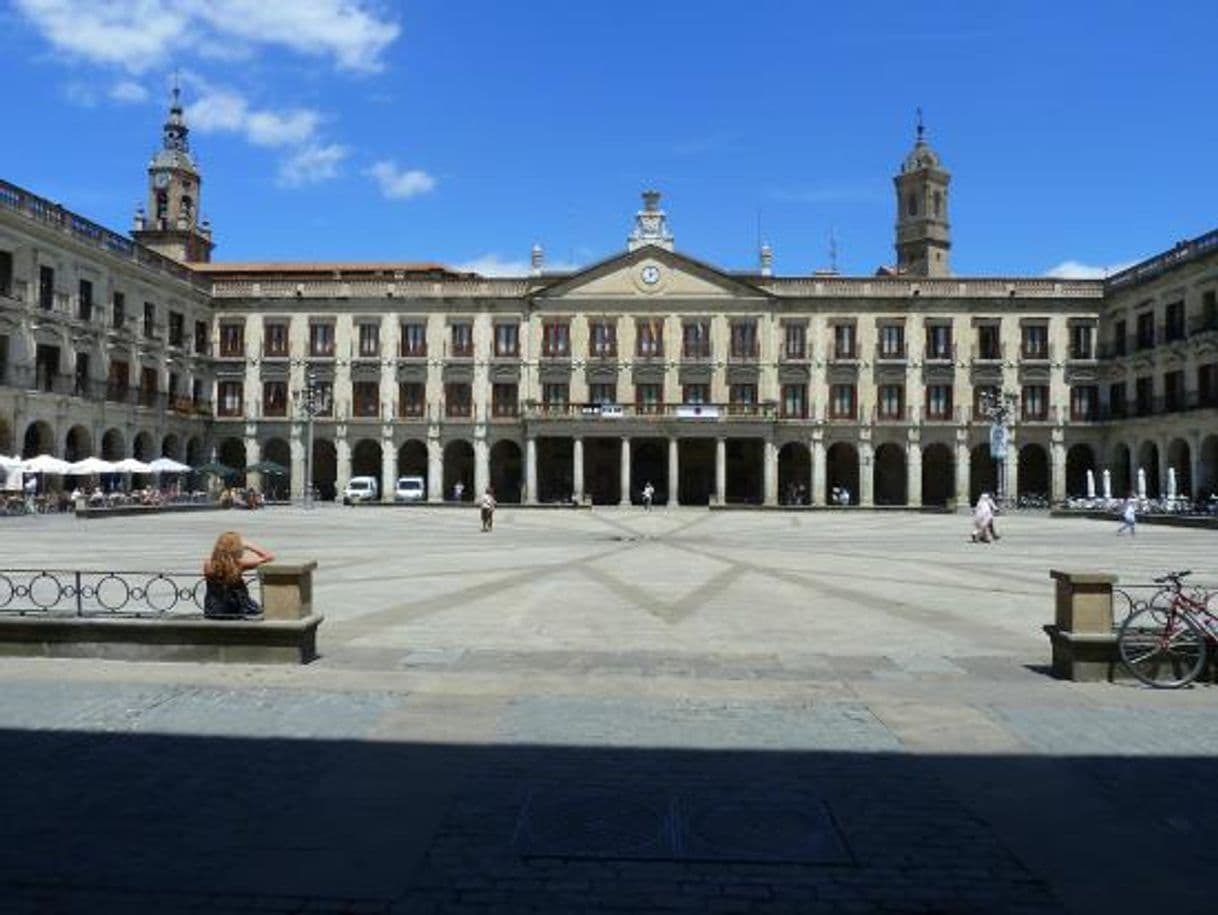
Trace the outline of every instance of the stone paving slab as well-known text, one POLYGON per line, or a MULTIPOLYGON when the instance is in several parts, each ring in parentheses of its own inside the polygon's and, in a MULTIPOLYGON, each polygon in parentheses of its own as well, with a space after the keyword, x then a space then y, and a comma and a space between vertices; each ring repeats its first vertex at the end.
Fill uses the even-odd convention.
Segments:
POLYGON ((0 546, 8 563, 120 567, 196 567, 219 531, 235 526, 286 561, 319 559, 315 602, 326 615, 319 661, 302 669, 15 659, 0 661, 0 753, 7 764, 0 819, 0 912, 310 912, 716 911, 905 913, 1199 911, 1210 904, 1204 876, 1218 864, 1218 794, 1210 790, 1218 724, 1212 687, 1164 694, 1132 686, 1060 683, 1045 676, 1049 650, 1039 626, 1052 616, 1051 567, 1112 571, 1131 581, 1182 566, 1218 582, 1214 533, 1160 528, 1118 541, 1106 525, 1032 515, 1000 518, 1000 544, 968 545, 968 520, 955 516, 605 511, 500 512, 494 535, 479 535, 473 510, 365 511, 326 508, 117 519, 100 528, 57 517, 2 519, 0 546), (615 853, 610 838, 667 828, 647 856, 615 853), (541 826, 525 815, 539 797, 549 816, 541 826), (522 816, 546 841, 521 842, 522 816))

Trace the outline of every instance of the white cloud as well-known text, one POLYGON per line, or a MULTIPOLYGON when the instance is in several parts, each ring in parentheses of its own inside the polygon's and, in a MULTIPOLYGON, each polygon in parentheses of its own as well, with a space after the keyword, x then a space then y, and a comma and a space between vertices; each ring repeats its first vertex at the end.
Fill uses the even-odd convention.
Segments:
POLYGON ((1131 265, 1126 263, 1104 266, 1089 265, 1075 260, 1067 260, 1055 266, 1046 272, 1046 276, 1062 279, 1102 279, 1131 265))
POLYGON ((277 180, 281 186, 296 187, 318 183, 338 176, 340 163, 345 159, 349 151, 346 147, 336 144, 307 146, 290 155, 281 163, 277 180))
POLYGON ((131 80, 123 80, 111 86, 107 94, 111 100, 122 103, 141 103, 149 99, 149 91, 141 84, 131 80))
POLYGON ((192 50, 208 55, 219 49, 251 45, 279 46, 310 56, 331 58, 336 68, 357 71, 376 71, 383 68, 382 55, 401 33, 398 24, 376 14, 370 0, 297 0, 287 3, 258 0, 15 0, 16 8, 61 52, 93 62, 116 66, 134 73, 144 72, 192 50))
MULTIPOLYGON (((490 277, 515 277, 526 276, 531 273, 531 261, 522 259, 514 260, 506 259, 495 253, 488 253, 460 264, 453 265, 453 269, 462 272, 471 272, 490 277)), ((578 269, 578 265, 562 262, 549 263, 545 262, 542 268, 544 272, 568 272, 578 269)))
POLYGON ((383 195, 390 199, 407 199, 430 192, 436 185, 435 179, 424 171, 415 169, 407 170, 399 169, 395 161, 383 160, 376 163, 365 172, 376 181, 383 195))
POLYGON ((311 109, 293 109, 282 113, 270 110, 252 109, 244 96, 231 89, 207 87, 185 111, 187 122, 192 128, 201 132, 228 132, 241 133, 251 144, 270 147, 302 145, 313 141, 322 120, 320 113, 311 109))

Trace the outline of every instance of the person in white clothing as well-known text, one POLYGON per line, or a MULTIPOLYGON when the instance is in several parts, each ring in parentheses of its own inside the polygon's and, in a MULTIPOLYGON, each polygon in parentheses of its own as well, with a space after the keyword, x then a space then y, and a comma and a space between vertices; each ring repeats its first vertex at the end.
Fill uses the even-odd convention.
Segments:
POLYGON ((654 488, 650 481, 648 481, 643 488, 642 493, 643 505, 646 511, 651 509, 654 497, 654 488))
POLYGON ((1121 511, 1121 523, 1118 528, 1117 532, 1118 536, 1126 530, 1129 530, 1131 536, 1136 536, 1136 524, 1137 502, 1135 496, 1131 493, 1123 504, 1121 511))
POLYGON ((979 497, 973 512, 973 528, 970 538, 971 542, 978 542, 987 543, 999 539, 994 528, 994 518, 996 510, 996 506, 988 492, 982 492, 979 497))

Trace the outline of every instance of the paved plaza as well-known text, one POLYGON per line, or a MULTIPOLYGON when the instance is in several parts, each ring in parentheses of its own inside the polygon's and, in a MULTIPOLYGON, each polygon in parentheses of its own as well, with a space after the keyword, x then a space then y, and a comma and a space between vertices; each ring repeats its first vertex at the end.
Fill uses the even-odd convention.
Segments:
POLYGON ((493 534, 480 534, 474 509, 329 507, 79 521, 70 517, 0 518, 5 566, 194 570, 219 532, 233 526, 287 562, 317 559, 315 605, 324 613, 319 660, 305 668, 4 659, 0 663, 0 750, 7 765, 0 817, 0 912, 692 912, 1083 913, 1211 910, 1206 875, 1218 871, 1218 711, 1213 687, 1159 693, 1126 684, 1068 684, 1046 676, 1053 568, 1113 572, 1132 582, 1178 567, 1218 583, 1215 532, 1143 526, 1135 539, 1115 536, 1116 523, 1022 515, 999 518, 1000 543, 971 545, 965 516, 880 513, 501 509, 493 534))

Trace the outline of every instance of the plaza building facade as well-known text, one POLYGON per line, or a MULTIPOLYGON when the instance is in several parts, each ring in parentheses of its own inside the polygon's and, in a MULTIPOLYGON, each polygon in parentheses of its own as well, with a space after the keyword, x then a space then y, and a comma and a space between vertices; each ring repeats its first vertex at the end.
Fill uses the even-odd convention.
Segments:
POLYGON ((492 485, 500 501, 628 503, 650 482, 661 504, 828 503, 835 491, 862 505, 963 505, 984 489, 1059 499, 1085 491, 1087 471, 1109 470, 1116 491, 1126 490, 1142 467, 1157 491, 1214 489, 1218 459, 1214 296, 1218 283, 1218 233, 1193 240, 1105 281, 955 276, 950 273, 949 174, 920 132, 894 179, 896 264, 871 276, 775 275, 767 246, 750 271, 726 271, 678 250, 658 193, 646 192, 623 251, 578 271, 548 272, 538 247, 528 276, 493 279, 429 263, 212 263, 212 230, 200 217, 201 184, 177 98, 148 172, 148 199, 129 240, 11 185, 0 185, 0 451, 152 458, 162 453, 194 464, 213 458, 239 469, 270 460, 291 470, 287 479, 257 481, 301 495, 310 466, 314 487, 329 498, 353 476, 375 476, 388 497, 398 476, 424 476, 429 501, 450 498, 460 482, 466 500, 492 485), (988 404, 1013 405, 1009 448, 1000 466, 990 458, 988 404))

